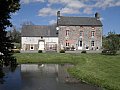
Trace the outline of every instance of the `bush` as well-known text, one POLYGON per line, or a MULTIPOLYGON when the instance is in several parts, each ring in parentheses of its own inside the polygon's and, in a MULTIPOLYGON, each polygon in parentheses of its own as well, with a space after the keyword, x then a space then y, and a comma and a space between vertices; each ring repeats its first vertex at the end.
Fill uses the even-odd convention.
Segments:
POLYGON ((42 50, 38 50, 38 53, 42 53, 42 50))
POLYGON ((107 55, 114 55, 118 52, 115 50, 104 50, 103 49, 102 54, 107 55))
POLYGON ((86 50, 82 50, 84 51, 81 51, 81 53, 87 53, 86 50))
POLYGON ((60 50, 60 53, 65 53, 65 50, 60 50))
POLYGON ((69 51, 70 49, 70 47, 65 47, 65 51, 69 51))

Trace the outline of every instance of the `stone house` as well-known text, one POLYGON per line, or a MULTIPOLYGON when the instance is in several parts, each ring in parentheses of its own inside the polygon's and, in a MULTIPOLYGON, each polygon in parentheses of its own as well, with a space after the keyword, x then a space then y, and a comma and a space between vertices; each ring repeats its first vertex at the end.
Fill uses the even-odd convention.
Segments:
POLYGON ((46 26, 32 25, 25 25, 22 27, 21 38, 21 48, 23 51, 30 50, 57 50, 58 40, 58 35, 56 33, 56 26, 54 25, 50 26, 46 26))
POLYGON ((100 20, 100 16, 97 12, 95 15, 95 17, 74 17, 62 16, 60 15, 60 11, 58 11, 57 14, 57 25, 46 26, 34 25, 25 25, 22 27, 21 38, 21 49, 25 51, 26 50, 58 50, 58 51, 62 49, 69 50, 98 50, 102 48, 102 30, 103 30, 101 21, 100 20))
POLYGON ((58 11, 57 14, 57 28, 56 28, 58 31, 58 40, 59 50, 62 49, 71 50, 69 49, 80 50, 98 50, 102 48, 102 30, 103 30, 101 21, 100 20, 100 16, 97 12, 95 15, 95 17, 72 17, 62 16, 60 15, 60 11, 58 11))

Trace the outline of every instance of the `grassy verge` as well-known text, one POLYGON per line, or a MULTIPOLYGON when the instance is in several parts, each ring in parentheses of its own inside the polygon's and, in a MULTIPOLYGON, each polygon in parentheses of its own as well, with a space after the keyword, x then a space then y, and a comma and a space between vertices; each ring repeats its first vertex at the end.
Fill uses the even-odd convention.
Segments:
POLYGON ((120 58, 120 54, 115 56, 111 56, 98 54, 77 54, 55 53, 35 53, 30 54, 24 53, 25 54, 17 53, 19 54, 15 54, 16 59, 17 57, 18 63, 70 63, 75 64, 75 67, 68 70, 70 74, 71 74, 78 79, 82 81, 87 83, 91 83, 96 85, 101 86, 107 89, 108 90, 120 90, 120 58))

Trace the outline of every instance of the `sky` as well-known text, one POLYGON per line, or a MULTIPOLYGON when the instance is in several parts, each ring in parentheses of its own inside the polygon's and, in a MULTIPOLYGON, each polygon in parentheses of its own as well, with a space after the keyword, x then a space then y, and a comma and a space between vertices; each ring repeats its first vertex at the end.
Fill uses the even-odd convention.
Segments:
POLYGON ((21 5, 20 10, 13 14, 11 14, 11 21, 15 27, 19 28, 21 27, 23 23, 27 22, 31 22, 35 25, 50 25, 56 23, 56 19, 57 17, 56 15, 57 11, 60 11, 62 16, 69 16, 90 17, 94 17, 94 15, 97 11, 100 15, 100 19, 103 25, 103 35, 107 35, 110 31, 115 33, 120 34, 120 0, 21 0, 20 3, 21 5))

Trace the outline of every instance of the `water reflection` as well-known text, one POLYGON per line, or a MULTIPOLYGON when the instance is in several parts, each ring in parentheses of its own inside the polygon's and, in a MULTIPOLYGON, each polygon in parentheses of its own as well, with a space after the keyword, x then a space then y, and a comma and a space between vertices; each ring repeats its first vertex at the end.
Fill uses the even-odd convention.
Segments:
POLYGON ((9 72, 9 70, 5 70, 4 72, 6 76, 4 78, 5 82, 4 84, 0 84, 0 90, 100 90, 102 89, 94 86, 93 86, 85 84, 75 83, 78 82, 78 81, 73 78, 68 74, 66 70, 68 70, 66 69, 72 66, 72 65, 67 64, 63 65, 53 64, 21 64, 23 65, 19 65, 16 69, 15 72, 9 72), (68 83, 69 82, 71 83, 68 83))

